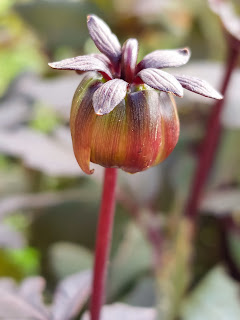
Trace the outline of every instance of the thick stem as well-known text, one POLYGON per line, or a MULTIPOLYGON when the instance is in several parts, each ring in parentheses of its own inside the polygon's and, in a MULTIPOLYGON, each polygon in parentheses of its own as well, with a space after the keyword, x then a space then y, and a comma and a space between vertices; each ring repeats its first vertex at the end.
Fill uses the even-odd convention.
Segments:
POLYGON ((113 224, 114 220, 115 202, 116 189, 117 173, 117 169, 113 168, 106 168, 105 171, 102 199, 97 229, 95 256, 94 270, 92 290, 91 305, 90 311, 91 315, 91 320, 99 320, 100 316, 101 308, 104 302, 105 298, 105 286, 106 282, 107 268, 109 257, 112 235, 113 224))
MULTIPOLYGON (((186 210, 186 214, 191 220, 195 221, 197 217, 199 204, 201 199, 202 192, 212 165, 217 148, 221 132, 221 126, 220 119, 221 113, 223 109, 224 103, 224 99, 222 100, 218 100, 214 106, 209 119, 206 134, 201 147, 199 158, 196 169, 192 184, 191 191, 189 198, 187 202, 186 210)), ((226 93, 231 77, 236 66, 239 54, 239 50, 235 48, 230 48, 224 76, 221 91, 223 95, 226 93)))

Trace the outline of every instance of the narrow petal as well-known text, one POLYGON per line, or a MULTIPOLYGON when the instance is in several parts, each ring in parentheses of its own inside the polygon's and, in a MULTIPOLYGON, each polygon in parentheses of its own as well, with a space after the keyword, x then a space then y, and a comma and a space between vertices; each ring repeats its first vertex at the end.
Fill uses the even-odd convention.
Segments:
POLYGON ((126 81, 119 79, 116 79, 108 81, 99 88, 96 91, 93 96, 93 106, 96 113, 96 114, 101 115, 107 114, 113 110, 124 98, 126 95, 128 83, 126 81))
POLYGON ((89 15, 87 18, 87 23, 89 31, 89 33, 97 48, 104 54, 113 62, 115 63, 119 61, 121 54, 121 46, 115 34, 113 34, 107 24, 101 19, 94 15, 89 15))
POLYGON ((149 69, 144 69, 139 72, 138 75, 143 81, 143 82, 152 87, 155 89, 166 92, 170 92, 178 96, 182 97, 183 95, 183 89, 181 85, 176 79, 176 78, 168 73, 164 72, 164 71, 152 68, 147 68, 149 69))
POLYGON ((90 163, 91 147, 91 141, 94 124, 96 117, 92 104, 92 97, 94 93, 102 83, 100 77, 98 77, 97 73, 93 72, 91 73, 87 73, 80 83, 75 93, 73 98, 71 111, 70 118, 70 124, 73 146, 75 156, 78 163, 81 168, 84 172, 91 175, 94 171, 89 168, 90 163))
POLYGON ((80 56, 72 58, 66 59, 56 62, 49 63, 48 65, 54 69, 65 70, 86 71, 98 71, 108 76, 108 78, 112 79, 112 76, 110 71, 107 67, 105 63, 96 57, 89 55, 82 55, 84 56, 80 56))
POLYGON ((122 50, 121 66, 122 72, 122 76, 126 81, 131 82, 135 74, 138 52, 138 41, 135 39, 128 39, 124 44, 122 50))
POLYGON ((139 62, 137 69, 139 71, 146 68, 161 68, 178 67, 183 65, 186 64, 189 60, 191 54, 189 49, 187 48, 182 48, 184 49, 170 50, 157 50, 145 56, 142 61, 139 62))
POLYGON ((207 82, 204 80, 194 77, 182 75, 175 75, 176 79, 181 83, 182 87, 193 92, 204 96, 207 97, 220 100, 223 99, 223 96, 217 91, 207 82))

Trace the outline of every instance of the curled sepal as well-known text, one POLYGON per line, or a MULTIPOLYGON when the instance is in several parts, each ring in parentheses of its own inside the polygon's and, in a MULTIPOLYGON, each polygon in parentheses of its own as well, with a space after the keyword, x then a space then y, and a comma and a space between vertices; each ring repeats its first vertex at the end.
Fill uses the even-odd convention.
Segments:
POLYGON ((77 88, 73 98, 71 111, 70 118, 70 126, 73 145, 74 153, 77 161, 79 165, 84 172, 88 174, 92 174, 94 170, 90 170, 91 139, 92 135, 93 127, 95 121, 96 115, 93 108, 92 103, 92 97, 94 93, 102 83, 101 78, 97 73, 93 72, 88 72, 84 77, 77 88))
POLYGON ((63 70, 67 70, 84 71, 82 72, 91 71, 98 71, 102 73, 107 76, 108 79, 112 79, 112 75, 107 65, 103 61, 103 60, 98 58, 98 57, 90 55, 82 55, 84 56, 79 56, 72 58, 62 60, 57 62, 53 62, 48 64, 51 68, 56 69, 63 70))
POLYGON ((175 77, 168 73, 161 70, 156 69, 152 68, 147 68, 149 69, 144 69, 139 72, 138 75, 143 81, 145 83, 153 88, 161 91, 173 93, 173 94, 178 96, 181 97, 183 96, 183 89, 181 85, 175 77))
POLYGON ((181 83, 182 87, 188 90, 201 95, 207 97, 219 100, 223 99, 223 96, 217 91, 207 82, 206 81, 195 77, 182 75, 175 75, 175 78, 181 83))
POLYGON ((119 79, 115 79, 108 81, 99 88, 96 91, 93 96, 93 106, 96 114, 101 115, 107 114, 111 112, 124 98, 126 94, 127 90, 128 83, 126 81, 119 79))
POLYGON ((89 31, 89 33, 97 48, 110 59, 113 63, 117 63, 120 59, 121 55, 121 46, 115 34, 113 34, 108 26, 103 20, 98 17, 94 15, 89 15, 87 18, 87 23, 89 31))
POLYGON ((121 67, 122 75, 123 79, 124 79, 130 83, 131 83, 135 74, 135 70, 137 61, 138 51, 138 42, 136 39, 130 38, 123 44, 121 62, 121 67))
POLYGON ((145 56, 142 61, 140 61, 137 67, 138 72, 139 71, 143 69, 150 68, 162 68, 177 67, 181 66, 185 64, 189 61, 191 53, 189 49, 187 48, 182 48, 184 49, 170 50, 157 50, 145 56))
POLYGON ((179 133, 179 123, 175 104, 168 94, 158 92, 154 90, 144 90, 133 93, 129 93, 123 101, 110 113, 100 117, 96 117, 92 134, 91 151, 91 161, 106 167, 117 167, 131 173, 142 171, 162 161, 168 156, 175 146, 177 142, 179 133))

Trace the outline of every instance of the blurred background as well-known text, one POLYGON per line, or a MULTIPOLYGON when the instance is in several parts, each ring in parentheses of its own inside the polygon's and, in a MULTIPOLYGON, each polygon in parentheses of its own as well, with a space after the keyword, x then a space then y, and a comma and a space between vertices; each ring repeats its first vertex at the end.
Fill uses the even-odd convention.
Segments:
MULTIPOLYGON (((93 176, 86 176, 77 165, 73 154, 68 124, 72 97, 81 77, 73 72, 59 72, 50 69, 46 63, 78 55, 97 52, 86 28, 86 14, 95 13, 105 20, 123 43, 127 38, 136 37, 140 44, 139 61, 146 54, 157 49, 190 47, 192 52, 191 63, 177 71, 205 79, 219 90, 223 78, 227 47, 220 20, 210 9, 207 0, 113 0, 0 0, 0 7, 0 280, 8 276, 18 282, 31 276, 40 275, 47 280, 45 295, 49 301, 58 281, 79 271, 91 268, 93 259, 96 224, 101 193, 102 168, 94 165, 95 172, 93 176)), ((121 172, 119 178, 118 200, 114 231, 108 286, 108 303, 120 301, 133 306, 150 307, 158 306, 162 319, 216 319, 216 308, 220 308, 224 319, 240 319, 240 306, 238 293, 240 277, 240 129, 240 93, 239 89, 240 71, 236 69, 227 92, 222 121, 223 131, 215 160, 201 202, 196 238, 192 241, 183 216, 184 206, 190 189, 197 158, 197 149, 206 131, 206 124, 214 102, 209 99, 186 92, 183 99, 176 98, 181 126, 180 140, 175 150, 165 162, 143 173, 132 175, 121 172), (165 239, 160 266, 154 267, 153 250, 147 234, 153 225, 161 227, 165 239)))

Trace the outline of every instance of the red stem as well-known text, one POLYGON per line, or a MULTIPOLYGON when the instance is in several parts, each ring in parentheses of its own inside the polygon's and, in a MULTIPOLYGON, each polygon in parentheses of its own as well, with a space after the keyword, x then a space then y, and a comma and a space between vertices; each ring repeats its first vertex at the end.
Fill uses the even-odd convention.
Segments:
MULTIPOLYGON (((186 210, 186 214, 191 220, 195 221, 197 217, 199 204, 201 199, 202 192, 205 184, 215 156, 218 144, 222 129, 221 127, 220 118, 224 105, 224 99, 217 101, 213 108, 208 122, 207 131, 204 139, 201 146, 200 154, 192 184, 191 191, 189 198, 187 202, 186 210)), ((225 73, 223 80, 221 91, 222 94, 225 95, 232 75, 235 68, 236 67, 239 54, 239 50, 236 48, 230 48, 227 61, 225 73)))
POLYGON ((115 207, 116 189, 117 173, 117 169, 113 168, 106 168, 105 172, 103 190, 99 217, 97 229, 95 256, 94 271, 92 289, 91 306, 90 310, 91 316, 91 320, 99 320, 100 316, 101 308, 104 302, 105 298, 105 288, 107 272, 107 266, 109 258, 110 249, 111 243, 114 218, 115 207))

